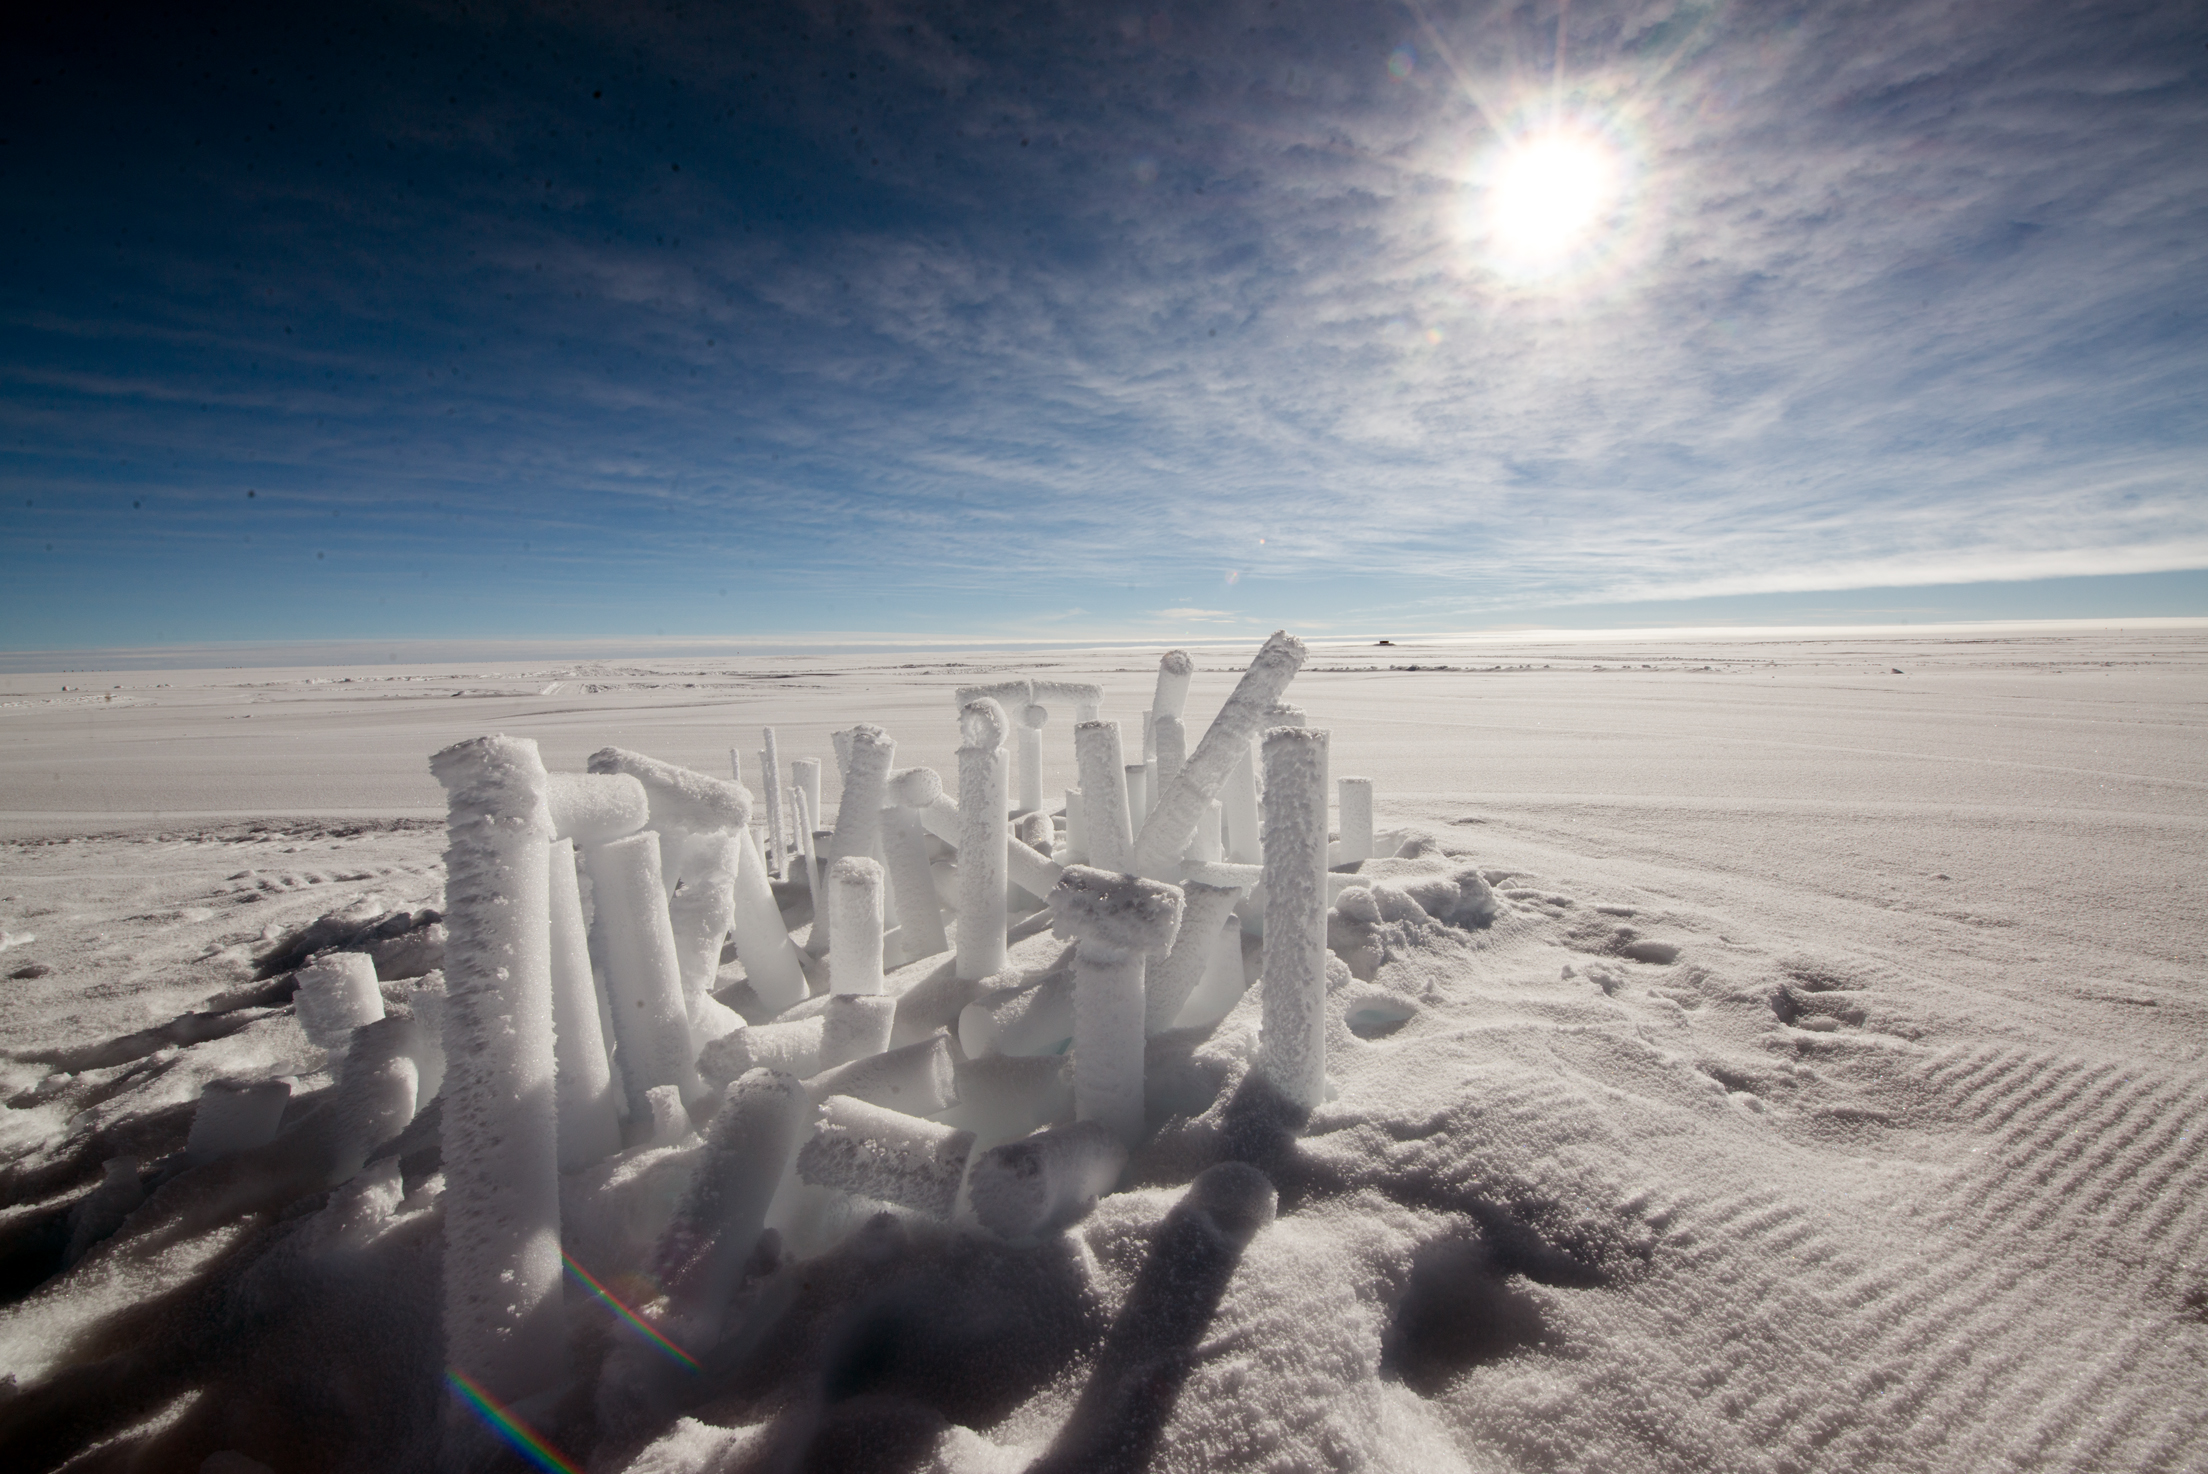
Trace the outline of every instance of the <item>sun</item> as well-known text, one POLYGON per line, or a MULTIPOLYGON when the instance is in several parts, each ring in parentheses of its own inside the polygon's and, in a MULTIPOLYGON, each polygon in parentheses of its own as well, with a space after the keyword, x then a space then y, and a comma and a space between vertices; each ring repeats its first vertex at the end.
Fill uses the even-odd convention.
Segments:
POLYGON ((1604 142, 1590 135, 1559 129, 1525 137, 1507 147, 1497 162, 1487 194, 1485 212, 1491 239, 1501 253, 1528 268, 1560 263, 1582 246, 1601 224, 1618 197, 1618 160, 1604 142))

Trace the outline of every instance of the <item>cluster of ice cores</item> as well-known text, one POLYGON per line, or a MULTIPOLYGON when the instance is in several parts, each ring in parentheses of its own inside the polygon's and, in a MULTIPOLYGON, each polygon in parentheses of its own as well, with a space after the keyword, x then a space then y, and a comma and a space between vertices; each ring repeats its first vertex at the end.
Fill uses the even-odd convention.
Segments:
MULTIPOLYGON (((1329 911, 1373 848, 1371 782, 1338 779, 1340 840, 1329 842, 1328 737, 1281 700, 1305 655, 1300 640, 1274 634, 1193 745, 1183 718, 1193 664, 1184 651, 1164 654, 1135 758, 1096 686, 1027 679, 958 690, 955 789, 929 768, 896 768, 894 738, 871 724, 834 734, 841 802, 824 823, 818 760, 783 761, 771 727, 758 758, 764 792, 610 746, 578 773, 548 773, 532 740, 494 735, 457 743, 430 759, 449 800, 444 966, 390 1012, 365 953, 326 952, 298 972, 297 1017, 337 1075, 332 1181, 440 1102, 445 1356, 456 1394, 509 1408, 555 1395, 569 1382, 562 1285, 628 1285, 640 1351, 608 1358, 596 1395, 603 1416, 651 1402, 655 1349, 694 1363, 721 1342, 729 1300, 760 1253, 817 1252, 884 1207, 1018 1243, 1063 1230, 1112 1190, 1145 1131, 1145 1041, 1168 1030, 1217 1023, 1247 988, 1242 936, 1261 935, 1261 1033, 1251 1069, 1287 1102, 1308 1109, 1324 1097, 1329 911), (1044 732, 1069 713, 1077 783, 1054 814, 1044 799, 1044 732), (1042 969, 1013 966, 1010 948, 1048 927, 1070 945, 1042 969)), ((189 1138, 195 1160, 251 1150, 272 1139, 288 1093, 281 1085, 228 1084, 208 1090, 189 1138)))

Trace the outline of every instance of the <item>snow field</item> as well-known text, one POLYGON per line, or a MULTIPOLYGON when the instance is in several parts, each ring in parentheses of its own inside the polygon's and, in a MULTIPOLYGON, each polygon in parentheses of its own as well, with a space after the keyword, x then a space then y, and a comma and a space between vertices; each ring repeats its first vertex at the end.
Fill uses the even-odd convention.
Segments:
MULTIPOLYGON (((1216 1029, 1152 1033, 1144 1057, 1145 1139, 1092 1210, 1030 1244, 824 1187, 744 1256, 707 1382, 678 1369, 623 1413, 559 1404, 525 1410, 549 1439, 606 1467, 704 1469, 894 1446, 952 1468, 1094 1467, 1131 1448, 1159 1468, 2183 1468, 2199 1458, 2203 1068, 2197 922, 2150 891, 2188 832, 2185 801, 2129 824, 2103 799, 2068 818, 1999 819, 1951 808, 1918 838, 1870 799, 1849 815, 1800 808, 1783 851, 1723 830, 1729 799, 1643 804, 1594 788, 1549 809, 1432 793, 1396 801, 1355 886, 1328 885, 1325 1062, 1332 1095, 1304 1115, 1261 1084, 1263 984, 1244 991, 1261 943, 1224 924, 1240 976, 1216 1029), (1256 1196, 1188 1188, 1222 1158, 1263 1178, 1256 1196)), ((0 1356, 30 1392, 0 1410, 0 1432, 33 1468, 57 1464, 98 1427, 144 1459, 184 1467, 233 1451, 270 1467, 409 1467, 437 1386, 350 1357, 329 1425, 380 1433, 321 1447, 281 1418, 329 1382, 330 1346, 434 1344, 439 1310, 410 1292, 449 1231, 449 1173, 419 1121, 352 1179, 285 1219, 304 1186, 349 1171, 338 1136, 292 1128, 266 1153, 161 1179, 159 1131, 80 1208, 114 1212, 131 1174, 152 1191, 68 1273, 0 1315, 0 1356), (246 1322, 165 1316, 159 1291, 175 1285, 256 1315, 246 1322), (101 1412, 64 1414, 89 1375, 101 1412)), ((169 1018, 153 993, 153 1023, 31 1068, 7 1123, 39 1144, 11 1176, 119 1152, 164 1099, 178 1144, 208 1074, 302 1078, 307 1113, 327 1089, 287 1004, 169 1018)), ((664 1113, 670 1133, 561 1178, 561 1231, 572 1254, 665 1330, 675 1305, 617 1267, 655 1264, 712 1131, 709 1098, 664 1113)), ((808 1101, 941 1100, 929 1129, 972 1130, 973 1198, 991 1149, 1068 1128, 1078 1055, 967 1055, 940 1037, 808 1101)), ((643 1340, 569 1281, 575 1374, 605 1393, 643 1340)), ((1023 935, 981 999, 1072 986, 1079 959, 1049 936, 1023 935)), ((885 995, 945 1019, 959 980, 928 958, 885 970, 885 995)), ((773 1011, 753 1001, 740 959, 714 980, 759 1034, 824 1022, 825 996, 773 1011)), ((174 917, 216 898, 209 888, 116 911, 174 917)), ((203 922, 146 920, 121 935, 220 935, 203 922)), ((2183 775, 2183 763, 2147 761, 2150 729, 2114 768, 2183 775)), ((392 1030, 379 1055, 396 1066, 417 1051, 392 1030)), ((780 893, 802 935, 803 885, 780 893)))

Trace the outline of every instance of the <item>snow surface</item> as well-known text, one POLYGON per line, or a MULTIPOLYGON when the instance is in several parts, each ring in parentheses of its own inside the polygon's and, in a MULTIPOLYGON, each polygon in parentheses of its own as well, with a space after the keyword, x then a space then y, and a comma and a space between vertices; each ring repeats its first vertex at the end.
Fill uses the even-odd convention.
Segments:
MULTIPOLYGON (((1808 1470, 2208 1467, 2208 907, 2208 631, 2143 632, 2013 629, 1312 648, 1290 690, 1343 767, 1373 778, 1378 854, 1332 915, 1326 1099, 1303 1119, 1250 1083, 1258 990, 1211 1031, 1166 1031, 1147 1046, 1148 1137, 1095 1209, 1064 1232, 1012 1244, 916 1213, 789 1223, 743 1267, 720 1350, 614 1419, 580 1394, 526 1415, 590 1469, 929 1468, 1808 1470)), ((1156 650, 934 660, 758 660, 494 669, 151 672, 0 677, 0 988, 0 1182, 0 1464, 8 1468, 421 1468, 440 1412, 441 1202, 432 1110, 334 1189, 326 1157, 269 1155, 301 1132, 160 1182, 207 1084, 295 1076, 287 1123, 335 1103, 331 1078, 284 989, 308 926, 375 956, 388 1002, 405 1006, 443 901, 443 810, 427 754, 487 731, 535 738, 555 771, 610 743, 711 774, 771 723, 785 758, 828 753, 830 731, 878 723, 906 762, 955 772, 954 688, 1029 676, 1100 683, 1105 716, 1135 721, 1156 685, 1156 650)), ((698 1175, 703 1144, 641 1145, 562 1181, 563 1225, 582 1264, 647 1261, 698 1175)), ((901 1066, 931 1091, 953 1071, 961 1101, 940 1119, 989 1147, 1063 1060, 958 1058, 915 1043, 901 1066)), ((643 1343, 571 1280, 572 1360, 630 1366, 643 1343)), ((1188 725, 1200 732, 1252 654, 1196 651, 1188 725)), ((1044 792, 1071 786, 1071 725, 1051 724, 1044 792)), ((1065 946, 1039 932, 1014 943, 1011 965, 1046 972, 1065 946)))

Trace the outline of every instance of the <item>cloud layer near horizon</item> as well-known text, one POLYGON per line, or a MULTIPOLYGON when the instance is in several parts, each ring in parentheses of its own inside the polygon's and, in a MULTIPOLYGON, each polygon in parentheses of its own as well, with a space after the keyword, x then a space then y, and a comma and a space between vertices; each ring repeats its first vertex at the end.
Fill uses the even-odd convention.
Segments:
MULTIPOLYGON (((412 5, 49 32, 11 76, 5 448, 18 497, 4 529, 45 598, 218 599, 247 570, 323 590, 360 634, 404 604, 449 620, 686 626, 998 628, 1060 616, 1230 618, 1286 585, 1313 590, 1315 617, 1453 620, 1534 606, 2208 567, 2208 334, 2197 284, 2208 275, 2208 86, 2198 25, 2176 6, 1573 4, 1560 38, 1553 6, 1362 8, 1244 2, 1118 14, 1083 5, 847 5, 708 11, 412 5), (1498 272, 1479 232, 1483 162, 1544 108, 1587 120, 1615 142, 1628 185, 1588 267, 1558 283, 1498 272)), ((171 614, 178 636, 226 633, 171 614)))

